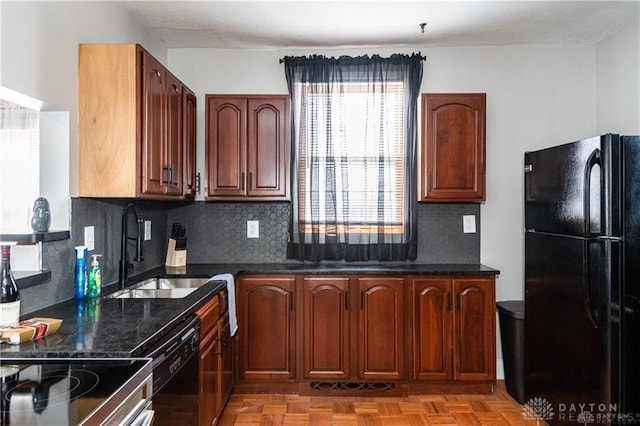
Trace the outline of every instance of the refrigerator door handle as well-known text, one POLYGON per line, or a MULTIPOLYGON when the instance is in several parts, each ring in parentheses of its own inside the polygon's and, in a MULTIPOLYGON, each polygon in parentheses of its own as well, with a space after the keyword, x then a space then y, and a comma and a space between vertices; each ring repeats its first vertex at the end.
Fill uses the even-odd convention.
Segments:
POLYGON ((584 283, 585 285, 583 290, 584 294, 584 307, 588 318, 592 325, 597 329, 598 327, 598 320, 597 311, 592 308, 591 293, 591 281, 590 274, 591 270, 590 253, 590 244, 594 243, 586 238, 584 241, 584 283))
POLYGON ((591 173, 596 164, 602 168, 601 159, 601 153, 600 149, 595 149, 586 161, 584 173, 583 202, 584 237, 587 238, 591 236, 591 208, 590 204, 591 200, 590 198, 591 192, 591 173))

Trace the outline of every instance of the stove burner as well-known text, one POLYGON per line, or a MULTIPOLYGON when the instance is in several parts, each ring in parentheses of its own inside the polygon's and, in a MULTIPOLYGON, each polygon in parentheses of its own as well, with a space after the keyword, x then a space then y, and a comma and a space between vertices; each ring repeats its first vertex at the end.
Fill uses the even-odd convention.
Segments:
POLYGON ((18 399, 31 398, 32 408, 25 404, 12 404, 11 412, 22 411, 29 412, 33 411, 38 414, 42 413, 47 407, 60 404, 65 404, 90 392, 96 387, 99 381, 99 377, 95 372, 85 369, 72 369, 43 365, 39 374, 40 380, 27 379, 20 381, 20 375, 24 376, 27 372, 29 377, 38 377, 37 367, 30 367, 18 373, 18 377, 11 381, 16 384, 8 389, 3 389, 3 407, 8 407, 12 399, 18 399), (68 380, 68 392, 51 392, 51 386, 66 379, 68 380))

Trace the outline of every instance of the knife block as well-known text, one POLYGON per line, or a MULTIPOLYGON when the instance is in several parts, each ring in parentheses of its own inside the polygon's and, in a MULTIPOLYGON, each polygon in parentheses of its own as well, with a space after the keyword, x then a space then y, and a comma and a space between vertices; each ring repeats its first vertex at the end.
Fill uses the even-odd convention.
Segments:
POLYGON ((176 237, 178 238, 171 237, 169 241, 166 258, 165 265, 169 267, 179 267, 186 266, 186 262, 187 252, 186 245, 187 237, 176 237))

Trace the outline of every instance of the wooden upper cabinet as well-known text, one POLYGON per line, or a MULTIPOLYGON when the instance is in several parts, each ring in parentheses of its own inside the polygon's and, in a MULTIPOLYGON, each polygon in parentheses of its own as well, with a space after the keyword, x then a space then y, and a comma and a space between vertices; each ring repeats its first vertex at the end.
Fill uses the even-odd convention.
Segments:
POLYGON ((288 96, 238 96, 206 95, 206 138, 207 200, 285 200, 289 198, 288 168, 289 158, 289 101, 288 96))
POLYGON ((139 45, 113 44, 80 44, 79 49, 78 133, 79 149, 79 195, 85 197, 166 199, 183 197, 184 137, 185 106, 183 93, 189 90, 158 61, 139 45))
POLYGON ((192 91, 185 87, 183 101, 184 101, 183 112, 183 164, 182 168, 183 172, 183 193, 186 197, 193 198, 197 192, 196 175, 196 157, 197 143, 196 126, 197 104, 197 99, 195 95, 192 91))
POLYGON ((304 277, 303 282, 303 357, 304 379, 345 379, 350 377, 350 323, 349 277, 304 277))
POLYGON ((357 357, 358 371, 358 378, 366 380, 399 380, 404 379, 404 341, 404 278, 398 277, 363 277, 357 279, 357 288, 359 297, 358 330, 358 353, 357 357))
POLYGON ((485 143, 486 93, 472 93, 470 94, 422 94, 422 101, 421 187, 419 197, 419 201, 441 201, 480 202, 485 200, 485 143))

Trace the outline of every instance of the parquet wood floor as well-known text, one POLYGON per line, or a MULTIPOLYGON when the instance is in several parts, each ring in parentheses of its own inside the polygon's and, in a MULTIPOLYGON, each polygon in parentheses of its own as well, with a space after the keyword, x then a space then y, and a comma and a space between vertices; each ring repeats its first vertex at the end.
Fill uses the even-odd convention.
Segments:
POLYGON ((233 394, 230 399, 219 423, 220 426, 247 425, 379 425, 399 426, 404 425, 499 425, 512 426, 545 424, 524 418, 522 407, 505 392, 503 382, 499 382, 493 394, 487 395, 416 395, 405 397, 314 397, 293 395, 265 394, 233 394))

